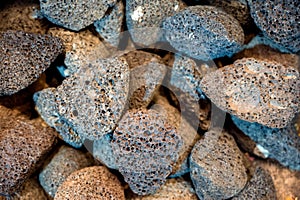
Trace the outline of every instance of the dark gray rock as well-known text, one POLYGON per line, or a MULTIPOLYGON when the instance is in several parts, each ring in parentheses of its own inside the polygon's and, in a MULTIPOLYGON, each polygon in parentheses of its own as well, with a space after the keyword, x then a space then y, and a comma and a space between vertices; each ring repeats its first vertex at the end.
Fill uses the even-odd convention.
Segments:
POLYGON ((181 0, 126 0, 126 21, 129 32, 134 42, 143 45, 149 45, 161 40, 163 32, 160 28, 163 20, 167 17, 171 16, 185 7, 181 0))
POLYGON ((239 51, 244 42, 244 34, 242 28, 237 20, 227 13, 212 6, 191 6, 164 20, 162 28, 163 27, 167 41, 177 50, 191 57, 202 60, 210 60, 221 57, 230 56, 239 51))
POLYGON ((166 179, 172 171, 172 165, 177 161, 182 144, 181 138, 178 134, 175 127, 171 125, 157 111, 153 110, 139 109, 141 110, 128 110, 118 124, 118 126, 113 134, 112 147, 118 169, 121 173, 133 192, 139 195, 147 195, 155 193, 166 181, 166 179))
POLYGON ((253 140, 255 141, 259 149, 264 153, 265 157, 269 157, 277 160, 283 165, 295 170, 300 170, 300 142, 299 137, 297 131, 293 125, 290 125, 284 128, 271 128, 261 125, 257 123, 251 123, 240 119, 232 115, 232 119, 236 126, 253 140))
POLYGON ((196 193, 201 200, 212 199, 227 199, 239 193, 243 189, 247 182, 247 177, 246 170, 243 164, 243 155, 238 148, 232 136, 227 133, 217 129, 215 129, 205 133, 204 138, 198 141, 193 148, 190 158, 190 166, 191 170, 190 174, 196 193))
POLYGON ((113 8, 110 13, 106 15, 102 18, 101 19, 94 22, 94 27, 95 25, 96 30, 105 41, 109 43, 113 46, 117 47, 119 43, 121 31, 122 31, 123 20, 125 16, 125 9, 123 4, 120 0, 113 8))
POLYGON ((276 192, 274 184, 271 175, 264 169, 260 167, 257 167, 253 176, 250 180, 245 187, 242 192, 241 192, 235 197, 231 199, 233 200, 276 200, 276 192))
POLYGON ((256 24, 262 31, 264 35, 272 40, 272 41, 294 53, 300 52, 300 24, 298 23, 300 19, 299 13, 300 11, 300 2, 297 0, 288 0, 284 1, 276 0, 248 0, 249 8, 250 6, 251 15, 254 20, 256 24))
POLYGON ((82 1, 75 1, 69 2, 71 1, 49 0, 40 0, 41 14, 53 23, 75 31, 78 31, 94 23, 94 21, 101 19, 105 14, 108 8, 114 4, 117 0, 108 0, 90 1, 86 2, 82 1))

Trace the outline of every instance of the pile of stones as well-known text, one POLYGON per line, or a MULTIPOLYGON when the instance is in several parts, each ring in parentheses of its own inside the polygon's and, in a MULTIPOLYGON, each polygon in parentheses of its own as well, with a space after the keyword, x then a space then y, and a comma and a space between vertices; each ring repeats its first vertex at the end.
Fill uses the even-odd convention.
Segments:
POLYGON ((116 0, 79 1, 36 0, 13 0, 0 5, 0 199, 46 200, 83 199, 147 200, 158 199, 168 200, 245 199, 267 200, 272 199, 299 199, 300 163, 300 26, 299 21, 300 3, 296 0, 279 1, 245 0, 185 1, 179 0, 116 0))

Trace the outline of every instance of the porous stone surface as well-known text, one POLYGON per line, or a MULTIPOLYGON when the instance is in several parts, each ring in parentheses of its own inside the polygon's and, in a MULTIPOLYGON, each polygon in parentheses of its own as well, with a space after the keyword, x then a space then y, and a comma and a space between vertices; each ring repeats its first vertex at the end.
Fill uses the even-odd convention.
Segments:
POLYGON ((287 126, 291 121, 299 110, 300 94, 300 79, 299 72, 295 69, 291 67, 285 67, 279 63, 269 61, 259 60, 252 58, 245 58, 236 61, 232 64, 219 69, 218 70, 207 75, 201 80, 201 88, 208 98, 221 109, 242 119, 251 122, 256 122, 272 128, 281 128, 287 126))
POLYGON ((64 49, 61 40, 58 38, 56 38, 46 35, 27 33, 20 31, 7 31, 0 33, 0 58, 1 62, 0 67, 0 96, 5 95, 10 95, 15 93, 20 90, 25 88, 38 79, 38 78, 50 65, 56 58, 64 49))
POLYGON ((108 199, 115 200, 125 200, 124 191, 123 187, 122 187, 120 182, 116 176, 110 172, 106 167, 100 166, 92 166, 94 167, 89 167, 73 172, 61 185, 58 189, 56 194, 53 200, 77 199, 90 199, 94 200, 99 199, 104 200, 108 199))
POLYGON ((255 171, 253 176, 242 191, 235 197, 231 199, 234 200, 250 200, 248 199, 257 200, 277 200, 275 187, 271 176, 268 172, 268 171, 260 167, 257 167, 255 171))
POLYGON ((138 110, 130 110, 126 112, 118 124, 118 126, 113 134, 112 147, 114 153, 118 168, 121 173, 133 192, 139 195, 147 195, 155 193, 165 182, 167 177, 172 171, 172 165, 177 161, 182 144, 182 140, 177 132, 175 127, 169 124, 157 111, 153 110, 140 109, 138 110))
POLYGON ((179 179, 168 179, 164 185, 154 194, 145 196, 132 195, 128 197, 127 196, 127 200, 158 200, 156 199, 163 200, 196 200, 198 199, 193 188, 191 183, 181 178, 177 178, 179 179))
POLYGON ((46 33, 46 32, 48 28, 47 20, 42 18, 39 14, 39 4, 34 0, 17 0, 13 1, 1 2, 4 3, 4 6, 0 8, 0 17, 1 21, 0 26, 0 31, 15 30, 33 33, 38 33, 42 34, 46 33))
POLYGON ((197 65, 197 64, 193 59, 177 54, 175 56, 174 62, 171 62, 172 68, 171 75, 169 83, 169 87, 175 95, 179 102, 180 109, 182 114, 191 124, 196 130, 199 125, 202 130, 208 130, 211 121, 210 116, 211 106, 209 100, 205 96, 200 87, 200 82, 204 76, 206 74, 216 70, 214 66, 210 66, 206 64, 197 65))
POLYGON ((59 137, 64 141, 70 145, 76 148, 80 148, 83 144, 84 138, 80 136, 78 132, 75 129, 73 124, 67 119, 60 115, 58 108, 58 101, 56 88, 47 88, 35 93, 33 97, 35 104, 35 108, 43 120, 51 127, 55 128, 55 130, 59 133, 59 137))
POLYGON ((43 189, 39 184, 35 177, 32 177, 25 182, 17 192, 12 195, 4 197, 5 196, 0 196, 0 200, 34 200, 48 200, 48 199, 43 189))
POLYGON ((158 56, 154 54, 141 51, 137 50, 138 51, 132 51, 124 55, 125 58, 129 65, 130 71, 130 79, 129 102, 129 108, 136 108, 147 107, 151 101, 154 95, 157 91, 163 80, 167 71, 167 67, 163 64, 162 59, 158 56))
POLYGON ((166 97, 160 95, 156 95, 153 100, 155 104, 150 108, 155 110, 165 117, 168 122, 176 128, 178 133, 182 139, 182 147, 179 153, 178 161, 174 164, 172 172, 170 176, 173 177, 179 177, 185 174, 191 172, 188 163, 188 158, 195 143, 200 139, 200 135, 197 132, 195 128, 190 124, 188 120, 185 119, 185 116, 169 103, 166 97))
POLYGON ((62 119, 66 119, 66 124, 78 133, 81 138, 81 142, 85 138, 92 140, 99 140, 104 135, 113 131, 125 108, 129 87, 129 70, 128 65, 125 59, 120 57, 104 59, 92 60, 87 66, 83 67, 76 73, 64 80, 62 84, 54 91, 54 96, 52 93, 52 99, 41 100, 42 103, 54 107, 48 111, 43 109, 50 109, 41 105, 39 112, 57 116, 57 114, 52 112, 58 112, 58 114, 62 119), (56 102, 52 103, 54 99, 56 102))
POLYGON ((179 0, 127 0, 126 3, 126 21, 129 32, 134 42, 140 45, 145 45, 147 46, 161 40, 163 32, 160 27, 162 23, 165 18, 171 16, 186 6, 179 0))
POLYGON ((205 133, 204 139, 199 140, 195 145, 192 151, 190 159, 190 166, 191 170, 190 175, 196 192, 199 199, 227 199, 239 193, 243 189, 247 182, 247 177, 246 170, 243 164, 243 156, 231 135, 218 129, 214 129, 205 133))
POLYGON ((290 125, 284 128, 271 128, 261 125, 257 123, 251 123, 240 119, 236 117, 232 116, 232 119, 235 124, 241 131, 247 135, 259 145, 258 148, 264 153, 265 157, 269 157, 277 160, 283 165, 295 170, 300 170, 300 139, 294 126, 290 125))
POLYGON ((67 146, 62 146, 59 150, 54 156, 51 160, 50 163, 45 166, 39 175, 39 181, 41 185, 45 191, 49 196, 54 197, 55 194, 58 188, 65 180, 71 173, 78 170, 92 165, 93 161, 92 157, 87 154, 80 151, 67 146))
POLYGON ((227 56, 231 56, 240 50, 241 46, 244 42, 244 35, 243 30, 239 23, 235 18, 223 11, 211 6, 190 6, 176 14, 165 19, 163 23, 163 28, 165 31, 165 36, 168 42, 177 50, 191 57, 202 60, 210 60, 221 57, 227 56))
POLYGON ((283 47, 295 53, 300 50, 300 24, 298 23, 300 19, 299 14, 300 9, 300 5, 299 1, 295 0, 280 1, 278 0, 273 1, 269 0, 265 1, 261 0, 247 0, 250 8, 251 15, 257 25, 266 37, 270 38, 274 42, 283 47))
POLYGON ((78 31, 92 24, 97 20, 102 18, 109 7, 113 5, 117 0, 104 0, 84 2, 82 1, 73 1, 73 2, 54 0, 40 0, 40 4, 41 10, 42 15, 46 17, 48 20, 57 25, 59 25, 74 31, 78 31))
POLYGON ((78 32, 74 32, 61 28, 57 27, 53 27, 48 30, 47 34, 57 37, 61 38, 66 48, 66 53, 64 63, 67 67, 67 69, 64 73, 65 76, 69 76, 73 74, 79 70, 83 66, 88 64, 89 60, 109 57, 109 51, 100 40, 100 39, 89 30, 85 30, 78 32))
POLYGON ((110 134, 106 134, 99 140, 93 141, 93 157, 97 160, 101 162, 101 163, 109 168, 114 169, 118 169, 118 167, 116 163, 115 156, 113 153, 111 142, 112 138, 112 135, 110 134))
POLYGON ((106 15, 102 18, 101 19, 94 22, 94 27, 95 25, 96 30, 105 41, 109 43, 113 46, 117 47, 119 43, 120 37, 119 39, 122 29, 123 22, 125 15, 125 8, 122 1, 119 1, 113 8, 110 13, 106 15))
POLYGON ((286 53, 282 53, 279 51, 266 45, 262 44, 258 44, 250 48, 245 49, 234 56, 234 59, 250 58, 254 58, 260 60, 266 60, 273 61, 279 63, 280 63, 286 67, 292 67, 300 71, 300 56, 296 54, 286 53))
POLYGON ((210 5, 215 6, 223 10, 238 20, 240 24, 244 26, 249 24, 250 20, 251 20, 250 11, 246 0, 209 0, 207 1, 210 5))
POLYGON ((13 112, 9 111, 4 107, 0 105, 0 115, 1 119, 0 124, 0 186, 0 194, 9 195, 17 191, 36 169, 39 165, 41 160, 45 157, 55 143, 56 141, 56 133, 40 120, 29 120, 25 117, 19 116, 13 112), (11 113, 12 115, 7 116, 6 113, 11 113))

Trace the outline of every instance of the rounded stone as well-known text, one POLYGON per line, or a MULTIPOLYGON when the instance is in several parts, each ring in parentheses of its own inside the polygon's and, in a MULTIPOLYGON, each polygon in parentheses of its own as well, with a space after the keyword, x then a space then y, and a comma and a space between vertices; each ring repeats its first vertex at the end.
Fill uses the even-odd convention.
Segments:
POLYGON ((191 57, 202 60, 210 60, 226 56, 230 57, 235 53, 239 51, 244 42, 244 34, 242 28, 237 20, 227 13, 212 6, 190 6, 176 14, 165 19, 162 26, 165 32, 165 36, 168 42, 177 50, 191 57))

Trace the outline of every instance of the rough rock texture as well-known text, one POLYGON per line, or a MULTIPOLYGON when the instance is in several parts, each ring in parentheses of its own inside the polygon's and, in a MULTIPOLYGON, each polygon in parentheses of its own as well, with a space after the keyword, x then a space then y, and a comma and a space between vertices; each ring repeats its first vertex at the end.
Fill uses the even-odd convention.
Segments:
POLYGON ((47 19, 53 23, 75 31, 78 31, 92 24, 97 20, 102 18, 109 7, 113 5, 117 0, 104 0, 84 2, 82 1, 76 1, 68 2, 70 1, 50 0, 40 0, 41 12, 47 19))
POLYGON ((0 193, 8 195, 17 191, 36 169, 39 166, 40 162, 51 149, 56 141, 56 136, 55 132, 40 120, 29 120, 24 117, 16 115, 13 112, 9 111, 4 107, 0 106, 0 115, 1 119, 0 124, 0 186, 0 193), (7 116, 6 113, 11 113, 12 115, 7 116))
POLYGON ((154 194, 165 182, 167 177, 172 171, 172 165, 177 161, 182 144, 181 138, 178 134, 175 127, 171 126, 157 111, 153 110, 139 109, 141 110, 131 110, 127 111, 119 123, 113 135, 112 146, 115 157, 119 170, 134 193, 141 195, 154 194))
POLYGON ((63 183, 58 189, 56 194, 54 200, 77 199, 85 199, 98 200, 96 199, 105 200, 125 200, 124 191, 117 177, 108 171, 108 169, 102 166, 96 166, 92 167, 89 167, 73 172, 63 183))
POLYGON ((295 53, 300 50, 300 24, 298 23, 300 19, 299 13, 300 9, 300 2, 296 0, 288 0, 284 1, 276 0, 275 1, 271 0, 263 1, 265 0, 248 0, 249 8, 250 6, 251 15, 254 20, 256 24, 262 31, 265 36, 269 38, 274 42, 283 47, 295 53))
POLYGON ((38 181, 34 178, 29 178, 14 195, 9 196, 8 195, 6 199, 4 196, 0 196, 0 200, 40 200, 49 200, 44 192, 43 188, 39 185, 38 181))
POLYGON ((247 182, 247 177, 246 170, 243 164, 242 155, 235 142, 232 136, 227 133, 217 129, 215 129, 205 133, 204 139, 197 142, 192 151, 190 161, 191 172, 190 174, 197 194, 200 199, 227 199, 239 193, 244 187, 247 182))
POLYGON ((300 79, 299 72, 295 69, 291 67, 286 68, 282 64, 269 61, 257 60, 253 58, 245 58, 236 61, 231 65, 226 66, 205 76, 201 82, 201 89, 217 106, 229 113, 235 115, 244 120, 251 122, 256 122, 270 127, 277 128, 285 127, 294 117, 299 110, 300 100, 300 79))
POLYGON ((284 128, 279 129, 277 128, 269 128, 265 126, 261 125, 257 123, 252 123, 239 119, 236 117, 232 116, 232 119, 236 126, 253 140, 257 143, 259 149, 264 153, 265 157, 269 157, 278 160, 282 165, 292 168, 290 169, 300 170, 300 138, 297 134, 295 127, 290 125, 284 128))
POLYGON ((10 95, 19 91, 20 90, 25 88, 35 81, 50 65, 63 50, 63 46, 61 40, 47 35, 33 34, 20 31, 9 31, 0 33, 0 62, 1 60, 0 69, 0 96, 5 95, 10 95))
POLYGON ((147 107, 151 101, 153 97, 160 85, 161 85, 167 71, 166 67, 163 63, 160 57, 154 54, 141 51, 132 51, 124 55, 124 56, 129 65, 130 71, 130 79, 129 102, 129 108, 136 108, 147 107))
POLYGON ((93 159, 87 154, 75 149, 63 145, 51 160, 50 163, 45 166, 39 175, 39 181, 45 191, 49 196, 54 197, 55 194, 58 188, 65 180, 71 173, 78 170, 89 166, 93 164, 93 159))
POLYGON ((235 197, 231 200, 250 200, 248 199, 255 200, 276 200, 276 192, 274 184, 271 176, 268 172, 268 171, 260 167, 257 167, 253 176, 242 191, 235 197))
MULTIPOLYGON (((15 0, 17 1, 12 1, 8 2, 1 8, 0 9, 0 17, 1 21, 0 26, 0 31, 15 30, 33 33, 39 33, 44 34, 47 30, 48 26, 47 21, 46 19, 42 19, 39 15, 38 8, 39 10, 39 4, 35 2, 37 1, 31 0, 15 0)), ((1 4, 3 3, 2 1, 1 4)))
POLYGON ((260 60, 265 60, 274 61, 278 63, 280 63, 286 67, 292 67, 299 70, 300 72, 300 56, 296 54, 284 53, 282 53, 266 45, 260 44, 251 48, 245 49, 234 56, 234 59, 250 58, 254 58, 260 60))
POLYGON ((144 196, 132 195, 126 198, 128 200, 179 200, 196 200, 198 199, 193 188, 192 187, 191 183, 181 178, 177 178, 179 179, 168 179, 164 185, 154 194, 152 195, 144 196))
POLYGON ((248 25, 251 19, 250 12, 248 5, 246 0, 208 0, 208 2, 209 4, 217 7, 223 10, 238 20, 240 24, 244 26, 248 25))
POLYGON ((114 169, 118 169, 115 158, 115 156, 113 153, 111 142, 112 138, 112 135, 110 134, 106 134, 108 135, 105 135, 99 140, 94 141, 93 144, 93 157, 97 160, 101 162, 101 163, 109 168, 114 169))
POLYGON ((84 138, 82 138, 79 134, 74 128, 73 124, 67 119, 61 116, 59 113, 56 94, 56 89, 54 88, 48 88, 43 90, 42 90, 34 94, 33 98, 35 103, 35 108, 38 112, 43 120, 51 127, 55 128, 58 133, 59 133, 59 137, 67 143, 76 148, 82 147, 84 138))
POLYGON ((164 97, 159 95, 156 95, 154 99, 154 103, 156 103, 150 108, 157 111, 163 116, 164 116, 167 121, 176 128, 178 133, 181 137, 183 142, 182 147, 179 153, 179 156, 177 161, 173 167, 173 170, 170 176, 173 177, 178 177, 183 175, 187 173, 189 173, 190 169, 188 163, 188 158, 193 147, 196 142, 200 139, 200 135, 197 132, 194 127, 189 124, 189 123, 184 117, 176 108, 169 104, 168 100, 164 97))
POLYGON ((117 47, 119 43, 120 38, 119 37, 121 33, 122 29, 122 26, 125 15, 125 9, 123 4, 120 0, 113 8, 110 13, 105 16, 101 19, 94 22, 94 27, 95 25, 96 30, 105 41, 109 43, 113 46, 117 47))
POLYGON ((207 131, 210 126, 210 116, 211 106, 209 100, 205 96, 200 87, 200 82, 204 75, 211 72, 215 70, 216 67, 210 66, 206 64, 197 65, 195 61, 187 57, 183 56, 177 54, 173 63, 171 61, 172 68, 171 75, 169 83, 169 87, 175 95, 179 102, 180 109, 182 114, 191 124, 196 130, 199 124, 200 128, 207 131))
POLYGON ((163 23, 163 28, 166 32, 165 36, 167 40, 175 49, 192 57, 202 60, 210 60, 221 57, 227 56, 231 56, 240 50, 241 46, 244 42, 244 35, 243 30, 238 21, 230 15, 212 6, 190 6, 173 16, 166 19, 163 23))
POLYGON ((280 200, 295 200, 299 199, 300 195, 299 187, 300 177, 300 171, 294 171, 290 170, 287 168, 283 167, 277 163, 271 162, 270 161, 266 162, 263 160, 254 160, 254 166, 258 166, 263 168, 269 172, 273 180, 275 186, 277 199, 280 200))
POLYGON ((91 31, 87 30, 81 31, 77 33, 60 28, 56 27, 51 27, 47 33, 50 35, 61 38, 63 42, 66 47, 66 54, 64 62, 68 69, 64 73, 65 76, 69 76, 73 74, 79 70, 83 66, 88 64, 89 60, 104 58, 109 56, 109 52, 108 50, 96 35, 94 35, 91 31))
POLYGON ((139 44, 148 46, 160 40, 162 36, 163 32, 160 28, 163 20, 167 17, 171 16, 186 6, 179 0, 127 0, 126 3, 126 21, 128 29, 134 42, 139 44))
MULTIPOLYGON (((58 119, 67 120, 63 122, 77 132, 81 138, 81 142, 85 138, 92 140, 98 140, 105 134, 112 132, 121 116, 126 104, 129 87, 129 68, 124 58, 120 57, 115 58, 101 59, 91 61, 88 66, 82 67, 78 72, 64 80, 62 84, 56 89, 52 95, 52 99, 41 100, 42 104, 50 105, 49 109, 48 106, 40 106, 39 112, 44 114, 45 118, 48 114, 60 117, 58 119)), ((54 121, 58 118, 54 116, 54 121)), ((39 99, 39 95, 35 98, 39 99)))

